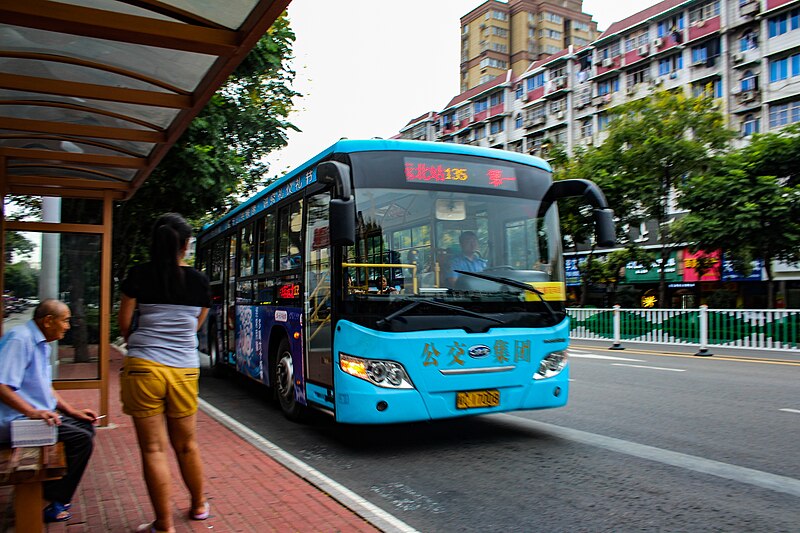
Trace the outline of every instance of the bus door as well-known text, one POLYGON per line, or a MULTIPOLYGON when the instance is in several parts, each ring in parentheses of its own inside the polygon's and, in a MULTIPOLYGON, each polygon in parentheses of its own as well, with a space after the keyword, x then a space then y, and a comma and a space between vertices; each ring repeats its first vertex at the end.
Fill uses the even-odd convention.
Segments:
MULTIPOLYGON (((331 271, 331 251, 329 239, 329 209, 330 195, 326 193, 308 198, 306 248, 305 318, 306 358, 306 380, 327 387, 333 387, 332 341, 331 322, 331 298, 332 294, 331 271)), ((321 398, 316 398, 313 393, 307 397, 320 403, 321 398)))

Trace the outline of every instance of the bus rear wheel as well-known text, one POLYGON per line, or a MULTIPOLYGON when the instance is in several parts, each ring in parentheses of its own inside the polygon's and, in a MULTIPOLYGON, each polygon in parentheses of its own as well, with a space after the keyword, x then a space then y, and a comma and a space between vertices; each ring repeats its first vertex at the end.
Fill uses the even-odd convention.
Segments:
POLYGON ((279 342, 274 373, 274 389, 281 408, 285 416, 291 420, 302 420, 304 413, 304 406, 298 403, 295 394, 293 363, 291 349, 288 340, 284 338, 279 342))

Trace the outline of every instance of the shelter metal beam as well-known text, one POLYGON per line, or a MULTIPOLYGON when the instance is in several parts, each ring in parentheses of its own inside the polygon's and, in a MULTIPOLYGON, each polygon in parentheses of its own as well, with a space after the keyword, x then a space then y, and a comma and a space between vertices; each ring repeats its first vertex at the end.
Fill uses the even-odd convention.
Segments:
MULTIPOLYGON (((0 74, 0 88, 12 90, 44 94, 75 97, 123 103, 146 105, 168 108, 191 108, 193 104, 192 96, 187 95, 123 88, 61 80, 56 85, 48 78, 10 74, 0 74)), ((0 20, 3 14, 0 10, 0 20)))
POLYGON ((71 124, 60 122, 52 122, 40 120, 15 118, 0 117, 0 129, 9 130, 60 134, 63 135, 93 137, 97 138, 152 143, 166 142, 166 134, 162 132, 157 132, 145 130, 129 129, 106 126, 97 126, 81 124, 71 124))
POLYGON ((239 46, 239 36, 234 31, 215 28, 201 27, 170 21, 72 5, 46 0, 27 0, 23 2, 4 2, 0 9, 0 19, 9 24, 88 37, 215 55, 229 54, 239 46))
POLYGON ((138 158, 123 156, 117 156, 56 151, 36 149, 18 148, 0 148, 0 154, 4 155, 10 159, 35 159, 53 161, 78 162, 92 165, 116 167, 131 169, 141 169, 146 167, 147 163, 146 158, 138 158))

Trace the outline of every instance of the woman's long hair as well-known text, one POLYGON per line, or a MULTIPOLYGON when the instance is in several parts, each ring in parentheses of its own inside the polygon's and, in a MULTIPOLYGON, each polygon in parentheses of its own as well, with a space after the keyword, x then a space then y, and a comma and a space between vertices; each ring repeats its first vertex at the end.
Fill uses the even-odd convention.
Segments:
POLYGON ((179 263, 180 259, 178 254, 192 233, 192 228, 180 214, 174 213, 167 213, 158 218, 154 226, 151 247, 151 261, 154 267, 162 289, 168 300, 173 300, 184 286, 184 275, 179 263))

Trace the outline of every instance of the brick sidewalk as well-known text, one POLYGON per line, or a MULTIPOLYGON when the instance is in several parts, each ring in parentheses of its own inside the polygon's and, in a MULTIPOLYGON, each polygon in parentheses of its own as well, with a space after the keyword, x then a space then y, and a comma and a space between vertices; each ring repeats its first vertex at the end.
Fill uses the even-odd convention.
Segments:
MULTIPOLYGON (((189 504, 189 495, 182 483, 174 456, 171 462, 174 482, 173 497, 177 531, 254 532, 333 532, 376 531, 375 527, 253 446, 201 411, 198 415, 198 433, 205 469, 206 491, 211 507, 211 517, 205 521, 190 521, 186 515, 189 504)), ((118 371, 122 357, 112 348, 110 391, 110 427, 98 429, 95 452, 81 484, 72 510, 73 518, 68 522, 47 525, 47 533, 112 532, 131 532, 140 524, 153 520, 152 509, 141 473, 141 462, 131 419, 122 414, 119 402, 118 371)), ((4 488, 0 494, 0 531, 13 531, 13 505, 10 488, 4 488)), ((62 391, 64 398, 77 407, 97 408, 99 394, 94 390, 84 391, 62 391)))

